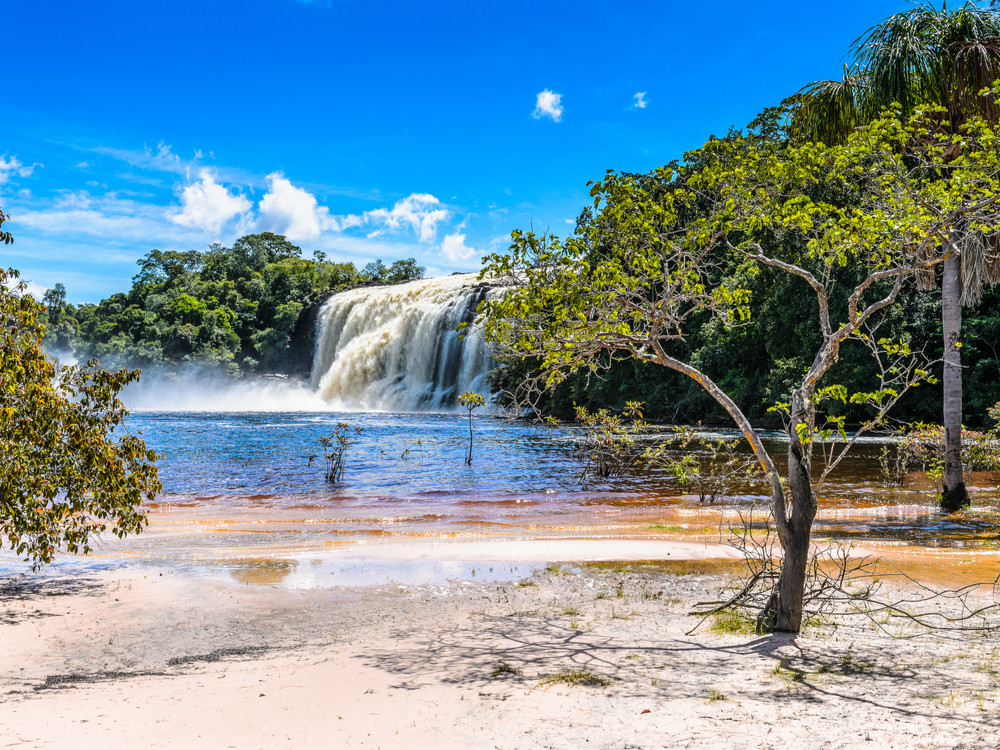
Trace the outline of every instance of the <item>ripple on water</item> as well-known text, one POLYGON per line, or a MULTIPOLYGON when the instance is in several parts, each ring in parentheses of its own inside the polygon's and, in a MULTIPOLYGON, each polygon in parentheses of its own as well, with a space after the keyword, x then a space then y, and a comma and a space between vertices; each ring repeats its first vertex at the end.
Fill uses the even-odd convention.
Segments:
MULTIPOLYGON (((572 456, 574 429, 475 419, 473 466, 465 466, 469 422, 461 414, 309 413, 145 413, 132 416, 132 429, 141 430, 150 447, 165 455, 160 465, 165 491, 149 508, 152 524, 146 534, 121 542, 111 539, 102 548, 107 552, 178 558, 195 549, 199 558, 212 549, 243 550, 247 559, 334 545, 366 544, 375 539, 422 538, 532 538, 585 531, 588 536, 717 540, 744 513, 765 509, 769 498, 761 485, 736 486, 714 503, 701 503, 664 472, 641 471, 615 482, 579 484, 579 468, 572 456), (358 442, 348 450, 343 484, 333 487, 325 482, 318 441, 343 420, 364 428, 358 442)), ((991 549, 1000 545, 997 534, 1000 506, 997 487, 1000 474, 976 475, 970 485, 981 489, 974 508, 949 518, 936 510, 929 481, 917 471, 899 488, 882 488, 877 482, 879 445, 863 445, 840 466, 823 489, 816 525, 817 537, 892 548, 916 544, 922 548, 991 549)))

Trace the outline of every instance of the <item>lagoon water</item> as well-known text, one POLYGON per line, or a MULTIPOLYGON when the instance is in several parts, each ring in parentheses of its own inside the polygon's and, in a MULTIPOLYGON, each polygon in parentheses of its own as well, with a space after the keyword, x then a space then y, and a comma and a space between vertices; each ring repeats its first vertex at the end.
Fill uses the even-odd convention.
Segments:
MULTIPOLYGON (((103 539, 98 551, 98 560, 138 559, 202 569, 219 565, 235 575, 263 568, 286 580, 295 560, 321 561, 337 554, 369 558, 397 543, 464 542, 466 546, 496 541, 653 540, 693 543, 726 542, 741 513, 762 521, 768 503, 764 486, 734 486, 714 503, 701 503, 664 471, 640 469, 613 481, 581 483, 580 465, 574 457, 575 427, 501 421, 480 410, 474 415, 473 460, 467 467, 468 415, 453 404, 461 390, 484 390, 490 358, 474 329, 460 337, 455 326, 472 320, 479 299, 495 292, 472 274, 349 291, 332 296, 321 309, 311 381, 265 378, 234 382, 194 370, 168 376, 147 373, 122 396, 133 412, 127 425, 163 456, 159 463, 164 491, 149 511, 150 528, 127 540, 103 539), (328 484, 320 441, 343 422, 363 431, 347 452, 343 482, 328 484)), ((1000 547, 997 473, 973 477, 974 509, 949 518, 936 511, 931 482, 919 471, 912 472, 902 488, 883 488, 877 458, 882 445, 871 442, 859 445, 822 490, 814 535, 878 549, 957 550, 991 553, 1000 547)), ((779 435, 771 438, 780 470, 784 451, 779 435)), ((413 573, 413 562, 393 574, 397 580, 413 573)), ((647 436, 650 441, 669 437, 664 427, 647 436)))
MULTIPOLYGON (((320 551, 406 540, 649 539, 724 541, 738 512, 767 506, 762 487, 737 487, 713 504, 699 502, 665 473, 643 470, 615 480, 582 485, 573 451, 574 427, 511 423, 479 413, 473 418, 473 465, 463 463, 468 444, 468 415, 455 413, 226 412, 145 412, 132 415, 130 423, 163 457, 160 464, 164 491, 152 511, 152 530, 134 539, 110 544, 106 549, 159 557, 184 556, 222 558, 311 554, 320 551), (363 428, 357 443, 348 449, 343 483, 327 484, 319 438, 330 434, 339 421, 363 428)), ((870 545, 988 548, 996 546, 997 476, 978 475, 981 503, 970 513, 950 518, 937 513, 926 477, 915 471, 902 488, 883 488, 877 468, 878 444, 861 445, 822 493, 816 535, 870 545)))
MULTIPOLYGON (((140 563, 245 583, 299 587, 385 583, 435 583, 453 579, 506 580, 527 576, 550 549, 566 560, 590 540, 628 544, 640 554, 657 556, 653 543, 725 544, 741 513, 767 511, 763 486, 737 486, 714 503, 700 502, 664 472, 641 470, 612 481, 581 483, 574 451, 575 427, 511 423, 480 413, 474 415, 473 465, 465 466, 469 417, 458 413, 138 411, 126 423, 158 452, 163 491, 149 510, 150 525, 142 534, 119 540, 107 534, 87 559, 62 556, 55 571, 140 563), (357 443, 348 449, 343 483, 327 484, 319 440, 342 422, 363 428, 357 443), (491 558, 486 549, 507 549, 506 554, 491 558), (510 550, 527 550, 530 543, 532 555, 509 554, 510 550), (508 562, 483 565, 483 558, 508 562)), ((973 510, 950 517, 937 512, 928 479, 913 471, 902 488, 883 488, 878 472, 878 443, 860 445, 822 492, 813 537, 850 542, 862 550, 910 562, 927 581, 961 567, 978 580, 992 580, 1000 568, 998 522, 1000 515, 1000 477, 995 473, 976 474, 972 486, 977 501, 973 510)), ((9 573, 28 568, 5 551, 0 554, 0 569, 9 573)), ((772 436, 772 447, 780 462, 780 437, 772 436)), ((666 437, 664 427, 649 439, 666 437)))

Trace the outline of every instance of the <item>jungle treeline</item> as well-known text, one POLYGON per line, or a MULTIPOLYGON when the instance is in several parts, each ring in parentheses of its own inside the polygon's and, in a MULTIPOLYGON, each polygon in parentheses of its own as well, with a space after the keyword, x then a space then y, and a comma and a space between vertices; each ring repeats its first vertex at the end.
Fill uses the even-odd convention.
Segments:
MULTIPOLYGON (((821 332, 815 326, 815 296, 800 288, 791 296, 786 287, 799 285, 786 274, 765 271, 753 280, 755 316, 742 327, 701 326, 684 343, 692 358, 719 384, 756 423, 767 423, 778 419, 767 409, 786 397, 792 382, 807 370, 821 332)), ((540 403, 542 414, 571 419, 576 405, 621 411, 629 401, 644 402, 647 419, 680 423, 730 424, 726 415, 695 381, 663 368, 629 359, 610 363, 608 369, 592 374, 576 373, 544 395, 540 403)), ((967 310, 962 332, 965 373, 965 425, 977 428, 988 424, 987 410, 1000 400, 1000 360, 996 354, 1000 339, 999 293, 991 288, 980 305, 967 310)), ((880 333, 889 338, 907 335, 913 348, 924 350, 933 361, 941 358, 940 292, 920 293, 907 289, 880 333)), ((829 380, 856 392, 871 386, 877 374, 869 351, 856 342, 848 342, 829 380)), ((941 396, 939 384, 925 384, 906 395, 892 416, 901 421, 940 423, 941 396)), ((513 390, 537 364, 530 360, 503 363, 492 372, 491 381, 496 391, 513 390)))
MULTIPOLYGON (((384 264, 380 259, 358 270, 352 263, 332 262, 320 251, 305 259, 302 249, 280 235, 267 233, 244 236, 228 247, 214 245, 204 252, 149 251, 140 261, 130 290, 112 295, 95 305, 68 305, 62 284, 45 292, 46 344, 52 352, 83 358, 97 357, 104 365, 172 368, 192 364, 235 376, 277 372, 305 374, 309 371, 318 305, 333 292, 367 284, 390 283, 422 278, 424 271, 412 258, 384 264)), ((735 256, 720 273, 735 276, 752 294, 752 315, 745 324, 728 327, 707 320, 693 326, 683 346, 688 357, 727 391, 752 420, 766 424, 776 418, 767 410, 787 395, 790 387, 808 368, 821 334, 816 322, 816 297, 803 281, 773 269, 750 269, 735 256)), ((643 402, 649 419, 681 423, 727 423, 719 406, 694 381, 662 368, 624 358, 595 373, 577 373, 544 394, 539 404, 543 414, 569 420, 577 406, 621 410, 629 400, 643 402)), ((972 429, 989 423, 987 410, 1000 400, 1000 289, 988 288, 979 304, 965 311, 962 337, 965 386, 964 421, 972 429)), ((940 290, 920 291, 908 284, 875 335, 891 339, 904 338, 939 368, 943 349, 940 290)), ((871 386, 876 376, 876 365, 862 344, 848 342, 828 379, 859 392, 871 386)), ((940 422, 941 386, 930 382, 907 394, 892 415, 901 422, 940 422)), ((489 380, 499 403, 537 366, 531 359, 497 362, 489 380)), ((762 138, 782 138, 781 129, 761 118, 751 128, 762 138)), ((655 170, 639 176, 648 190, 671 190, 655 170)), ((843 267, 843 290, 852 288, 852 277, 864 269, 843 267)), ((577 219, 578 232, 593 218, 589 207, 577 219)), ((790 238, 775 230, 769 242, 788 243, 790 238)), ((849 201, 848 195, 827 197, 849 201)))
MULTIPOLYGON (((718 278, 736 282, 751 293, 751 318, 740 325, 726 326, 708 318, 689 320, 686 340, 672 343, 674 356, 691 363, 714 380, 756 424, 780 423, 771 407, 784 399, 809 368, 822 337, 818 320, 817 297, 802 278, 750 263, 735 253, 721 262, 718 278)), ((622 411, 629 401, 643 403, 647 419, 677 423, 731 424, 727 415, 696 381, 679 373, 625 356, 613 361, 608 354, 603 369, 578 371, 559 384, 543 391, 534 406, 545 416, 571 419, 576 406, 622 411)), ((964 374, 964 424, 973 429, 992 423, 987 410, 1000 400, 1000 289, 987 286, 979 303, 965 309, 961 339, 964 374)), ((936 269, 937 283, 928 291, 919 291, 914 283, 906 284, 871 336, 877 339, 904 340, 931 365, 930 371, 940 378, 944 351, 941 317, 940 268, 936 269)), ((839 360, 820 385, 841 384, 850 392, 865 392, 877 383, 877 364, 862 342, 848 340, 841 351, 839 360)), ((920 422, 941 423, 942 392, 938 378, 906 393, 890 417, 901 423, 920 422)), ((504 404, 529 375, 538 374, 538 362, 529 359, 501 362, 490 376, 497 400, 504 404)), ((726 138, 746 138, 772 142, 779 148, 790 143, 781 108, 766 109, 744 132, 732 131, 726 138)), ((668 169, 633 175, 641 191, 666 197, 684 182, 673 162, 668 169)), ((789 253, 809 264, 808 251, 794 233, 776 228, 759 237, 764 252, 789 253)), ((850 262, 837 270, 836 287, 844 299, 868 270, 850 262)), ((847 206, 861 198, 857 187, 816 198, 847 206)), ((849 404, 832 408, 855 424, 866 418, 864 412, 849 404)), ((594 208, 587 206, 577 220, 575 234, 582 235, 595 217, 594 208)), ((698 151, 685 155, 686 174, 699 171, 698 151)), ((703 215, 705 206, 689 205, 686 218, 693 222, 703 215)))
POLYGON ((366 284, 392 283, 421 278, 425 270, 411 258, 386 265, 379 259, 359 269, 351 263, 329 261, 323 252, 315 252, 312 259, 302 258, 302 249, 279 234, 265 233, 243 236, 230 247, 215 244, 206 251, 149 251, 138 263, 139 269, 129 291, 116 293, 96 304, 66 304, 66 289, 59 283, 43 295, 47 348, 57 355, 99 359, 106 367, 175 368, 189 365, 216 370, 232 375, 296 371, 310 356, 316 306, 332 293, 366 284))

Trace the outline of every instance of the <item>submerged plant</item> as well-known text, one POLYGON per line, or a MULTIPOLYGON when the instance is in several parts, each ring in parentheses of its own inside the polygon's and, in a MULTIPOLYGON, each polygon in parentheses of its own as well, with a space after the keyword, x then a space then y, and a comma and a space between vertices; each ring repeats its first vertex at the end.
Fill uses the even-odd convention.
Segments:
POLYGON ((671 440, 656 440, 643 416, 643 402, 629 401, 619 416, 604 408, 592 413, 582 406, 576 406, 576 417, 584 427, 576 441, 575 454, 581 464, 580 481, 585 484, 593 476, 603 479, 617 478, 637 467, 663 469, 672 476, 683 490, 696 492, 700 502, 715 500, 730 493, 735 486, 759 481, 762 477, 754 456, 740 450, 742 439, 710 438, 699 436, 694 427, 682 426, 673 428, 671 440))
MULTIPOLYGON (((936 495, 940 493, 944 470, 944 459, 945 445, 944 428, 938 425, 917 422, 905 425, 894 433, 894 447, 883 447, 880 463, 884 483, 888 486, 901 486, 907 473, 914 468, 921 469, 934 484, 936 495)), ((1000 429, 995 427, 990 432, 982 432, 963 429, 962 460, 967 482, 969 472, 1000 469, 1000 429)))
POLYGON ((474 392, 464 392, 457 398, 457 403, 467 409, 469 414, 469 444, 467 456, 465 461, 466 465, 471 466, 473 449, 473 429, 472 414, 475 409, 484 406, 485 402, 484 398, 481 394, 474 392))
POLYGON ((345 467, 345 456, 347 449, 357 441, 362 432, 362 428, 343 422, 338 422, 330 436, 319 438, 319 442, 323 450, 326 467, 326 481, 332 484, 341 483, 345 467))
POLYGON ((647 450, 644 456, 648 463, 662 465, 677 481, 684 491, 694 491, 698 496, 700 502, 708 501, 713 504, 717 498, 730 494, 735 486, 750 484, 763 478, 753 455, 740 450, 742 438, 703 438, 698 436, 694 427, 688 426, 674 427, 675 443, 665 443, 647 450), (678 450, 682 454, 677 457, 678 450))
POLYGON ((585 484, 592 475, 602 479, 621 477, 633 466, 641 462, 645 449, 638 437, 648 426, 643 417, 641 402, 629 401, 620 416, 602 408, 592 413, 582 406, 576 406, 576 418, 584 427, 576 442, 575 455, 582 465, 580 480, 585 484))

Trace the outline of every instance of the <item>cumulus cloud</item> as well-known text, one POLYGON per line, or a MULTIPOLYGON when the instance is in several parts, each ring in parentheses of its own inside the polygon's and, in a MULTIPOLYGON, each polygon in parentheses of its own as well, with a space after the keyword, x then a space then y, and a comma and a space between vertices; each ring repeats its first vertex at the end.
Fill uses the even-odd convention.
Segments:
POLYGON ((31 280, 25 281, 26 288, 26 292, 40 302, 48 288, 31 280))
POLYGON ((382 225, 369 234, 370 239, 389 232, 397 232, 403 229, 409 228, 416 232, 421 242, 431 242, 437 231, 437 225, 450 217, 450 212, 441 206, 441 202, 434 195, 413 193, 409 196, 396 202, 392 209, 378 209, 364 212, 364 223, 382 225))
POLYGON ((441 249, 441 253, 444 258, 450 262, 454 263, 458 263, 469 260, 478 254, 478 251, 473 248, 469 247, 465 244, 466 235, 460 231, 446 235, 442 243, 441 249))
POLYGON ((294 186, 283 174, 275 172, 267 176, 269 188, 259 203, 259 228, 282 234, 294 241, 314 239, 320 236, 321 232, 328 229, 339 230, 343 225, 330 215, 328 207, 319 205, 315 196, 307 190, 294 186))
POLYGON ((560 121, 564 110, 561 101, 561 94, 555 93, 548 89, 545 89, 536 95, 536 107, 532 114, 532 118, 539 119, 543 117, 548 117, 556 122, 560 121))
POLYGON ((633 98, 632 108, 637 109, 644 109, 649 105, 645 98, 648 93, 645 91, 634 93, 633 98))
POLYGON ((180 195, 181 209, 168 214, 173 222, 184 226, 206 230, 218 233, 222 226, 234 218, 249 211, 253 205, 241 194, 234 195, 225 187, 217 183, 213 174, 207 168, 199 172, 199 180, 184 187, 180 195))
POLYGON ((25 178, 31 176, 35 168, 39 166, 45 166, 38 163, 26 166, 19 161, 16 156, 5 155, 0 156, 0 185, 7 183, 14 176, 25 178))

